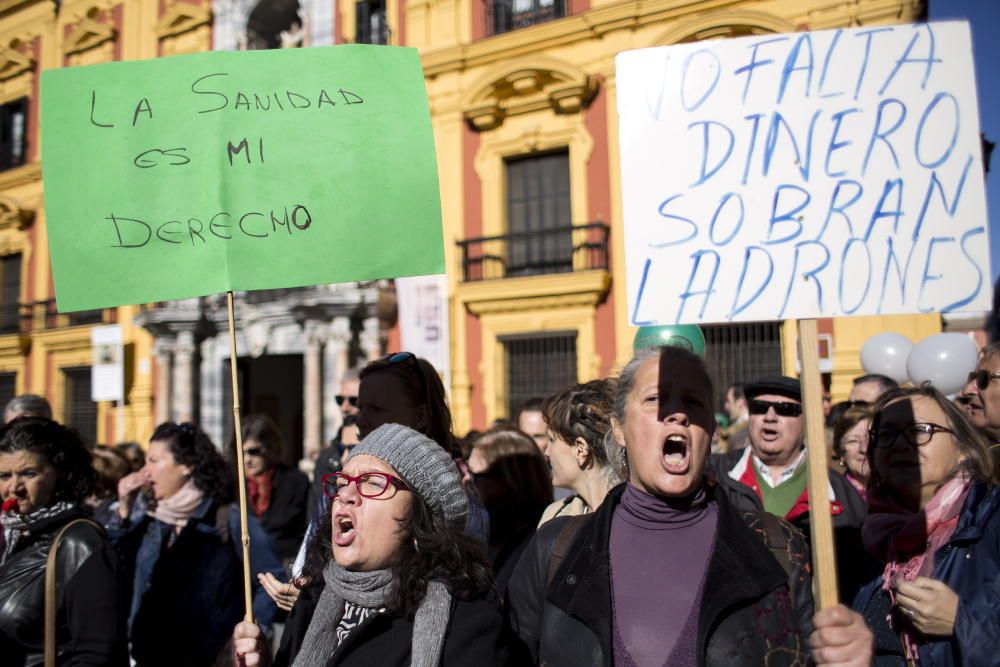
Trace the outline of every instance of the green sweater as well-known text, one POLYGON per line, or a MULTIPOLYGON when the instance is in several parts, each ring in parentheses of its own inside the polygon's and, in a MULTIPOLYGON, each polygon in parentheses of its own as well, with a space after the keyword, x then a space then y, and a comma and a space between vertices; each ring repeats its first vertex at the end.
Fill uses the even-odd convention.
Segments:
POLYGON ((774 488, 761 480, 756 466, 753 461, 749 461, 758 484, 765 510, 779 517, 785 517, 792 508, 807 486, 808 478, 806 461, 801 463, 792 476, 774 488))

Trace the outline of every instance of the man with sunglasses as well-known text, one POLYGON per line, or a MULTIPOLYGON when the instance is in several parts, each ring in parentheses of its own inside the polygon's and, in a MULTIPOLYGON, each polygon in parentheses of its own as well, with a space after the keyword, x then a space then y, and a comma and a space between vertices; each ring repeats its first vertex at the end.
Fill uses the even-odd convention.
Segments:
MULTIPOLYGON (((340 461, 344 451, 339 436, 331 440, 330 446, 320 451, 317 457, 314 472, 309 515, 310 520, 315 517, 324 494, 321 481, 324 475, 340 470, 340 461)), ((341 381, 338 394, 334 397, 343 418, 356 417, 358 413, 358 395, 360 383, 360 370, 353 368, 346 371, 341 381)))
MULTIPOLYGON (((748 448, 713 456, 711 461, 721 486, 725 489, 729 498, 737 507, 748 510, 765 510, 787 520, 800 529, 809 537, 808 523, 811 506, 808 490, 808 471, 805 441, 805 426, 799 381, 789 377, 780 376, 759 379, 746 385, 744 390, 749 408, 748 448)), ((850 600, 869 575, 866 566, 856 571, 850 566, 856 561, 867 562, 860 538, 860 530, 865 518, 865 503, 846 479, 834 470, 830 470, 830 484, 827 493, 837 541, 841 599, 850 600)))
MULTIPOLYGON (((1000 442, 1000 342, 989 345, 982 350, 975 370, 969 374, 967 383, 960 393, 958 401, 963 411, 971 423, 982 432, 989 442, 995 446, 1000 442)), ((995 447, 994 452, 1000 451, 995 447)))

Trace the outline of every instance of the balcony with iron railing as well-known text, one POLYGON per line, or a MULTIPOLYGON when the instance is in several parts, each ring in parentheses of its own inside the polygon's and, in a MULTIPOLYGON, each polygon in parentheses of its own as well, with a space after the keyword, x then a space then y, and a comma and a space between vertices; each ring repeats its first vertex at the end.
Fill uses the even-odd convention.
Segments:
POLYGON ((485 9, 486 31, 488 35, 496 35, 545 22, 566 16, 566 0, 483 0, 485 9))
POLYGON ((0 335, 15 334, 27 334, 33 331, 41 331, 73 326, 116 323, 117 319, 117 309, 103 309, 80 311, 68 313, 59 313, 56 308, 56 301, 52 299, 33 303, 0 305, 0 335))
POLYGON ((463 278, 465 282, 472 282, 529 276, 592 270, 608 268, 608 242, 609 226, 601 222, 485 237, 465 239, 457 242, 462 254, 463 278))

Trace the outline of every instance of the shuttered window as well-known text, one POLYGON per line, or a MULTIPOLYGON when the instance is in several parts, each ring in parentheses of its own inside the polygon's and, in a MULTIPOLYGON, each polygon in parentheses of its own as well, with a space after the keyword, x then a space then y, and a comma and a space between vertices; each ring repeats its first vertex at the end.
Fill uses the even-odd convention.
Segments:
POLYGON ((23 98, 0 106, 0 170, 8 169, 22 165, 25 161, 26 129, 28 102, 27 98, 23 98))
POLYGON ((22 254, 12 254, 0 258, 0 306, 0 333, 15 333, 19 331, 20 317, 20 306, 22 254))
POLYGON ((507 228, 510 235, 506 264, 506 277, 572 271, 572 219, 570 201, 570 183, 568 150, 543 155, 510 159, 506 162, 507 208, 507 228))
POLYGON ((7 405, 11 399, 15 398, 16 392, 16 373, 11 372, 0 373, 0 408, 7 405))
POLYGON ((64 420, 65 424, 77 430, 85 443, 90 446, 96 444, 97 432, 97 404, 91 399, 91 367, 63 368, 65 384, 64 401, 64 420))

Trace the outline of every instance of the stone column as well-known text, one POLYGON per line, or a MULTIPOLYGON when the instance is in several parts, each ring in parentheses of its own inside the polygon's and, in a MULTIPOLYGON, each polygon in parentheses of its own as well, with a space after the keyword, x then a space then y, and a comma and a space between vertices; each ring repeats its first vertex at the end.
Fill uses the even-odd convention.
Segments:
POLYGON ((351 335, 349 319, 341 316, 334 319, 323 349, 323 404, 324 432, 326 440, 332 439, 336 434, 342 422, 342 418, 339 407, 336 403, 336 396, 340 390, 340 383, 344 373, 347 369, 347 351, 351 335))
POLYGON ((156 341, 155 352, 157 368, 155 392, 155 426, 170 420, 171 416, 172 400, 171 392, 172 358, 171 353, 165 341, 156 341))
POLYGON ((379 320, 375 317, 369 317, 364 320, 363 329, 360 335, 360 345, 366 357, 369 361, 377 359, 381 356, 381 346, 379 326, 379 320))
POLYGON ((308 460, 323 447, 323 425, 322 402, 323 397, 322 374, 322 341, 324 336, 323 327, 318 323, 310 321, 305 324, 304 331, 304 432, 303 455, 308 460))
POLYGON ((208 336, 200 343, 200 363, 199 374, 200 378, 199 413, 200 425, 218 447, 223 450, 225 417, 222 401, 224 391, 223 380, 228 380, 228 374, 223 379, 221 355, 221 351, 227 350, 228 336, 208 336))
POLYGON ((195 372, 194 365, 195 349, 194 336, 192 331, 182 331, 178 335, 174 352, 173 395, 173 411, 172 418, 177 422, 190 421, 194 414, 195 372))

